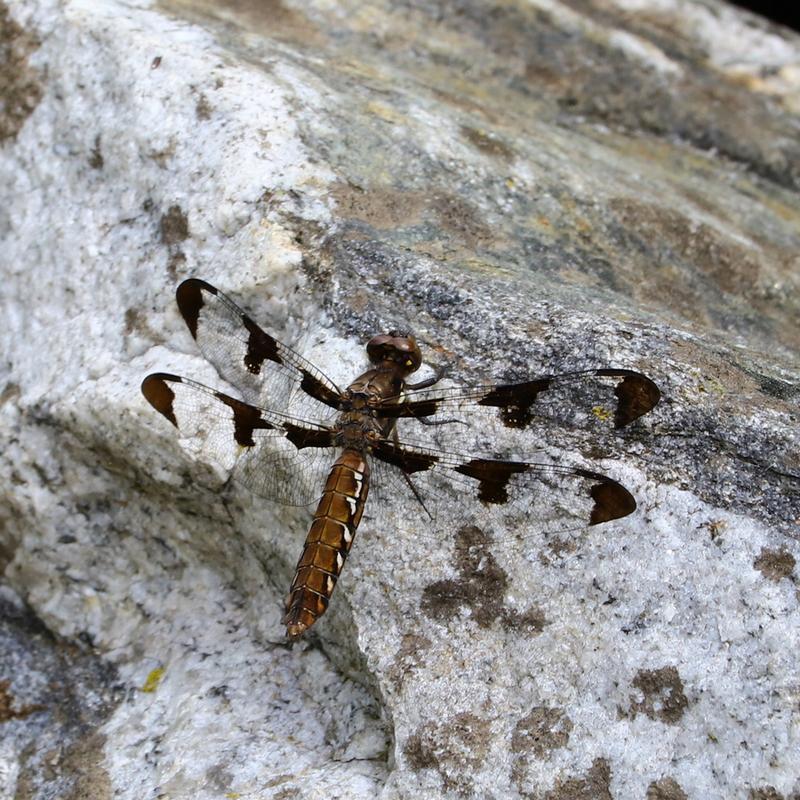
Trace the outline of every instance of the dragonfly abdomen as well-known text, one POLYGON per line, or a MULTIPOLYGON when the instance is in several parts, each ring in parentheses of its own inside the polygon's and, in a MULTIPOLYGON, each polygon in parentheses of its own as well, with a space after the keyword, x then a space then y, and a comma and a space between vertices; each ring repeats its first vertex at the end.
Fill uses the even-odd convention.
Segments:
POLYGON ((369 467, 363 454, 353 449, 346 449, 332 467, 304 545, 286 603, 286 613, 283 620, 290 638, 295 638, 303 634, 325 612, 352 543, 363 512, 369 484, 369 467))

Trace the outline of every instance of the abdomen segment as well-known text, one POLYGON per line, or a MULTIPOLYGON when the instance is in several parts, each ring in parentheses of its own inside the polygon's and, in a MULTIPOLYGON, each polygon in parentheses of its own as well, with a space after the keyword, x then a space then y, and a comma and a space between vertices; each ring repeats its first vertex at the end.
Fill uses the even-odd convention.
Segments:
POLYGON ((365 457, 356 450, 345 450, 332 467, 299 560, 286 604, 286 613, 283 620, 289 638, 296 638, 303 634, 325 611, 350 548, 362 515, 368 490, 369 468, 365 457))

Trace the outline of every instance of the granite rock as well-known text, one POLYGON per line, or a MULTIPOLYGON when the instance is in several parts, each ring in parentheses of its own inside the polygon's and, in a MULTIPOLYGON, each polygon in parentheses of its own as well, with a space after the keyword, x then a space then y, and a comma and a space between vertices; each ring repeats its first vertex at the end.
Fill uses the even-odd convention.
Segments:
POLYGON ((0 568, 2 576, 0 795, 23 798, 445 798, 798 798, 797 724, 800 524, 800 325, 800 39, 714 0, 668 0, 269 2, 17 0, 0 4, 0 310, 4 323, 0 369, 0 568), (412 328, 432 368, 447 367, 449 382, 509 378, 609 365, 636 368, 657 380, 664 398, 655 412, 615 437, 566 424, 521 445, 606 471, 630 487, 640 506, 634 517, 569 536, 544 538, 532 523, 522 545, 497 531, 464 529, 433 536, 420 518, 397 505, 369 509, 329 611, 305 641, 286 647, 280 609, 309 516, 252 497, 201 455, 187 453, 138 392, 143 375, 161 369, 219 385, 175 311, 173 288, 188 276, 203 277, 238 300, 260 323, 344 383, 363 367, 363 342, 378 329, 412 328))

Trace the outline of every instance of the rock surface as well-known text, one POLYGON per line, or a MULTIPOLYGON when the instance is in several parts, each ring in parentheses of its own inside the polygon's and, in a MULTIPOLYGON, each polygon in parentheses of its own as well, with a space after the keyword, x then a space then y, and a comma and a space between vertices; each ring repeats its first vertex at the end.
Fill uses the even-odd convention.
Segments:
POLYGON ((798 798, 800 793, 797 719, 800 525, 799 367, 800 325, 800 39, 711 0, 343 3, 21 0, 0 5, 0 306, 5 330, 0 368, 0 569, 3 574, 0 694, 0 796, 20 798, 572 798, 798 798), (362 342, 377 329, 412 327, 433 366, 447 365, 454 383, 613 365, 639 369, 657 380, 665 398, 655 413, 616 438, 567 427, 523 446, 555 448, 573 463, 592 464, 625 482, 639 501, 637 516, 571 537, 544 539, 532 525, 523 547, 497 545, 487 532, 468 528, 436 539, 404 508, 370 509, 327 615, 307 641, 285 647, 279 612, 309 516, 253 498, 200 458, 187 454, 138 393, 142 376, 158 368, 218 384, 174 310, 173 287, 191 274, 211 281, 343 384, 363 366, 362 342))

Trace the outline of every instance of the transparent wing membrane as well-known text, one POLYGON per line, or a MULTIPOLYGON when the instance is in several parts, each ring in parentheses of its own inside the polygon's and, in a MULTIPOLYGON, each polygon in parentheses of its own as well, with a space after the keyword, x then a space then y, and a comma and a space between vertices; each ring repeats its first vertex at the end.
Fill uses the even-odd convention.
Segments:
POLYGON ((177 304, 202 353, 224 379, 240 391, 244 400, 260 407, 268 407, 303 419, 324 420, 329 416, 332 408, 338 408, 341 394, 337 386, 316 367, 293 350, 265 332, 231 300, 212 286, 201 280, 191 279, 180 284, 176 293, 177 304))
POLYGON ((147 376, 141 388, 150 403, 178 429, 182 442, 187 449, 229 471, 233 478, 260 496, 288 505, 306 505, 317 500, 336 452, 331 429, 321 424, 307 423, 285 415, 252 406, 194 381, 163 373, 147 376))

